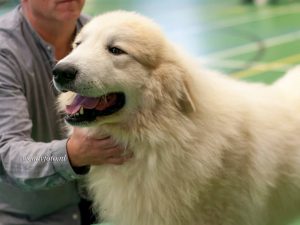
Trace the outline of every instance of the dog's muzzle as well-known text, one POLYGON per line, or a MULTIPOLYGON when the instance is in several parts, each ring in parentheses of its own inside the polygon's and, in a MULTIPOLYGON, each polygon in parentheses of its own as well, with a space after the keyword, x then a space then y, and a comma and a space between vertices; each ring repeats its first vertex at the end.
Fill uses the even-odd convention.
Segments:
POLYGON ((63 92, 68 91, 72 91, 77 94, 70 105, 66 105, 65 114, 66 112, 65 119, 70 125, 79 126, 85 126, 97 120, 97 118, 111 115, 117 112, 123 108, 126 102, 126 95, 122 92, 108 92, 104 94, 97 96, 86 96, 86 93, 78 93, 73 90, 74 86, 74 82, 79 73, 78 67, 77 69, 73 64, 61 62, 56 65, 53 70, 53 78, 55 86, 57 89, 63 92))
POLYGON ((125 104, 125 94, 118 92, 116 93, 108 93, 102 96, 98 97, 89 97, 81 96, 77 94, 72 103, 66 106, 66 111, 65 109, 66 114, 65 119, 68 124, 75 126, 86 126, 91 123, 97 120, 97 118, 111 115, 117 112, 123 108, 125 104))

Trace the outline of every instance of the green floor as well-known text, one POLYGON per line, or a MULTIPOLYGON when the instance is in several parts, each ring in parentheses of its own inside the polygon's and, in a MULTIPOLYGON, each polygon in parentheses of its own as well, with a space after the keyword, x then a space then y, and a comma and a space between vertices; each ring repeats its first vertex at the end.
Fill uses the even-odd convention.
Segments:
POLYGON ((159 0, 146 1, 136 0, 88 0, 84 11, 91 15, 96 15, 105 11, 119 9, 134 10, 151 17, 161 25, 168 36, 171 40, 176 42, 192 54, 200 58, 207 66, 224 72, 235 77, 251 81, 256 81, 270 83, 282 76, 287 69, 300 62, 300 2, 294 1, 282 0, 276 5, 271 5, 259 7, 251 5, 243 5, 237 0, 167 0, 163 1, 159 0))
MULTIPOLYGON (((244 5, 238 0, 153 0, 149 1, 143 0, 86 0, 86 4, 84 12, 93 16, 110 10, 121 9, 131 10, 139 12, 152 18, 161 25, 163 29, 169 38, 180 45, 200 60, 209 67, 225 72, 231 76, 249 81, 271 83, 279 77, 283 75, 287 70, 300 62, 300 0, 279 0, 279 4, 259 7, 251 5, 244 5)), ((0 7, 0 14, 2 14, 11 8, 16 4, 17 0, 8 0, 8 2, 0 7)), ((300 225, 300 222, 292 225, 300 225)))

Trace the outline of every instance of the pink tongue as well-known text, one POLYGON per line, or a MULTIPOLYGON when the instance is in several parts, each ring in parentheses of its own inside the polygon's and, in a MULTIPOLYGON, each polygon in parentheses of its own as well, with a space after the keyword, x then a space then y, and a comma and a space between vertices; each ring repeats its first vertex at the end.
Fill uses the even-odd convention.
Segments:
POLYGON ((66 112, 69 114, 74 114, 79 111, 82 105, 85 108, 91 109, 96 107, 100 99, 101 98, 93 97, 85 97, 78 95, 77 94, 71 105, 67 105, 66 108, 66 112))
POLYGON ((74 114, 78 112, 82 106, 83 108, 92 109, 96 108, 98 110, 103 110, 112 105, 113 105, 116 100, 116 96, 115 94, 111 94, 106 96, 106 100, 104 97, 86 97, 78 95, 77 95, 71 104, 66 106, 66 112, 69 114, 74 114))

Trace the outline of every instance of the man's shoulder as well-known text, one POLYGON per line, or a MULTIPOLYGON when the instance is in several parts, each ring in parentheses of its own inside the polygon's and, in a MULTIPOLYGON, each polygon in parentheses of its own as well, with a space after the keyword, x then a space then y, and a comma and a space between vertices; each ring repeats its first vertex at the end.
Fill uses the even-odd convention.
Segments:
POLYGON ((21 15, 19 9, 19 7, 16 7, 16 8, 9 12, 5 14, 0 17, 0 29, 1 33, 4 32, 10 31, 14 31, 18 26, 19 28, 21 21, 21 15))
POLYGON ((27 31, 25 18, 24 18, 20 9, 19 5, 12 10, 4 15, 0 17, 0 50, 1 54, 5 53, 5 58, 12 56, 23 54, 24 49, 27 45, 26 44, 26 40, 25 36, 28 36, 28 31, 27 31))
POLYGON ((21 28, 22 18, 18 8, 15 8, 15 9, 11 11, 0 17, 0 38, 1 48, 7 45, 14 45, 16 44, 14 40, 19 38, 17 36, 21 35, 21 28))

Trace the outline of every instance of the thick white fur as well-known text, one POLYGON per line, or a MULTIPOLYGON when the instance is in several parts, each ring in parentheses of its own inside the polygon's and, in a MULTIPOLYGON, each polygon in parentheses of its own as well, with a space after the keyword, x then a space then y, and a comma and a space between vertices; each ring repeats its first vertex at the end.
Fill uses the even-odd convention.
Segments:
MULTIPOLYGON (((117 225, 285 225, 296 217, 300 212, 300 68, 296 68, 271 86, 246 83, 201 68, 189 57, 172 45, 153 22, 135 13, 119 11, 99 16, 91 21, 78 36, 76 41, 81 43, 73 52, 59 63, 68 63, 76 66, 81 70, 71 89, 83 95, 99 96, 111 91, 123 91, 126 95, 126 105, 122 110, 110 116, 100 118, 90 127, 84 128, 89 135, 109 134, 118 142, 134 152, 134 158, 120 166, 112 165, 93 166, 88 176, 88 186, 92 197, 95 202, 95 210, 107 221, 117 225), (129 54, 114 56, 107 51, 107 45, 117 46, 129 54)), ((60 96, 60 105, 62 109, 74 99, 74 92, 67 92, 60 96)))

